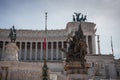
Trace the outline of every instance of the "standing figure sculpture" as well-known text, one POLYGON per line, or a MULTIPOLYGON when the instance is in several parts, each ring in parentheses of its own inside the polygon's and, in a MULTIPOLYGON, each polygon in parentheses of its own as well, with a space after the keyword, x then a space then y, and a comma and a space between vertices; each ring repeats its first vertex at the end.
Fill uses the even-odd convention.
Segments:
POLYGON ((16 39, 16 28, 15 30, 14 25, 11 29, 10 27, 10 32, 8 37, 10 38, 12 43, 14 43, 16 39))

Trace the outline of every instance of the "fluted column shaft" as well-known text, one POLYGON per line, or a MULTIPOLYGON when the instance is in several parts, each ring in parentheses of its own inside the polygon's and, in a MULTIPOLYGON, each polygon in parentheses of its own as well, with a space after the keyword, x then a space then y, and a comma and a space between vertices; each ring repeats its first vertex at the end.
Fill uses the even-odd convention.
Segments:
POLYGON ((24 54, 24 60, 26 60, 27 52, 27 42, 25 42, 25 54, 24 52, 25 56, 24 54))
POLYGON ((32 42, 30 42, 30 60, 32 60, 32 42))
POLYGON ((93 54, 96 54, 95 42, 95 35, 92 35, 92 50, 93 54))
POLYGON ((43 59, 43 43, 41 41, 41 56, 40 57, 42 61, 43 59))
POLYGON ((56 51, 57 55, 56 53, 56 58, 58 61, 58 42, 56 42, 56 49, 57 53, 56 51))
POLYGON ((51 42, 51 60, 53 60, 53 42, 51 42))
POLYGON ((20 42, 20 46, 19 53, 19 60, 21 60, 21 50, 22 46, 21 43, 23 42, 20 42))
POLYGON ((35 52, 35 60, 37 60, 37 56, 38 46, 37 48, 38 43, 36 41, 35 52))

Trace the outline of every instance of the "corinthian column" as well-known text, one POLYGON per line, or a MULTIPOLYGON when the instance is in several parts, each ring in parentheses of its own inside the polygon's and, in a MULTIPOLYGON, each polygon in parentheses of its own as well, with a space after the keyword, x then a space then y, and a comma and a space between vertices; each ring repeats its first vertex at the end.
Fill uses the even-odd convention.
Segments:
POLYGON ((26 60, 27 54, 27 42, 25 42, 25 54, 24 52, 25 56, 24 54, 24 60, 26 60))
POLYGON ((58 42, 56 42, 56 47, 57 51, 56 58, 58 61, 58 42))
POLYGON ((93 54, 96 54, 95 42, 95 35, 92 35, 92 48, 93 54))
POLYGON ((32 60, 32 42, 30 42, 30 60, 32 60))
POLYGON ((19 54, 18 58, 19 56, 19 60, 21 60, 21 43, 23 42, 20 42, 20 45, 19 54))
POLYGON ((86 38, 87 50, 88 55, 89 53, 89 45, 88 40, 88 36, 86 34, 86 38))
POLYGON ((43 43, 41 41, 41 55, 40 53, 41 57, 40 57, 42 61, 43 59, 43 43))
MULTIPOLYGON (((64 59, 64 53, 62 51, 62 59, 64 59)), ((64 48, 64 42, 60 42, 62 43, 62 48, 64 48)))
POLYGON ((53 42, 51 42, 51 60, 53 60, 53 42))
POLYGON ((37 52, 38 46, 37 48, 38 43, 36 41, 35 52, 35 60, 37 60, 37 52))

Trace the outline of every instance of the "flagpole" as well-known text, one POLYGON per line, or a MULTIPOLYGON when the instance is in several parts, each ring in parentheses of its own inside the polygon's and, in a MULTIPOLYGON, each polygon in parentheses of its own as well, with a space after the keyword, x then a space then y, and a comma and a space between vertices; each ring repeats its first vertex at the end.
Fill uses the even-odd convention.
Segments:
POLYGON ((47 39, 47 12, 45 12, 45 32, 44 45, 44 58, 45 60, 44 61, 46 65, 46 47, 47 41, 46 43, 47 39))
POLYGON ((47 12, 45 12, 45 29, 44 42, 44 46, 43 44, 44 48, 43 46, 44 50, 44 62, 46 65, 46 46, 47 34, 47 12))
POLYGON ((112 53, 114 56, 113 44, 112 39, 112 35, 111 38, 111 47, 112 53))
POLYGON ((99 36, 101 35, 96 35, 97 37, 98 49, 98 55, 101 55, 100 48, 100 41, 99 36))
MULTIPOLYGON (((47 12, 45 12, 45 32, 47 29, 47 12)), ((46 36, 47 38, 47 35, 46 36)))
POLYGON ((44 63, 42 69, 43 70, 42 75, 42 80, 49 80, 48 69, 46 59, 46 50, 47 38, 47 12, 45 12, 45 33, 44 38, 43 47, 44 51, 43 49, 44 53, 44 63))

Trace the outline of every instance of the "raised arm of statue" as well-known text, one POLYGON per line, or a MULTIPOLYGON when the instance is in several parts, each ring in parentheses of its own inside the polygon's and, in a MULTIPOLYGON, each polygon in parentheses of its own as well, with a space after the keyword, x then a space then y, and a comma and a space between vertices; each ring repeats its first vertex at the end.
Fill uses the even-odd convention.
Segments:
POLYGON ((80 21, 79 17, 81 13, 78 13, 74 12, 74 13, 76 16, 76 20, 77 22, 80 21))
POLYGON ((75 16, 73 14, 73 20, 75 23, 75 16))
POLYGON ((81 15, 80 21, 83 21, 83 13, 82 16, 81 15))

